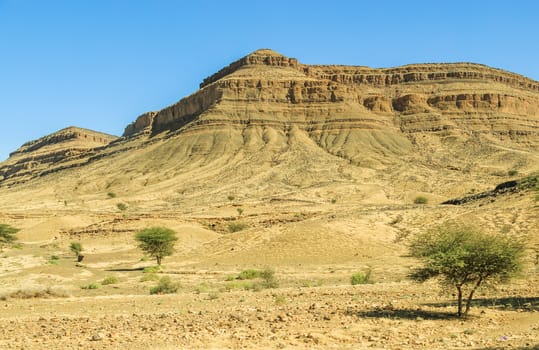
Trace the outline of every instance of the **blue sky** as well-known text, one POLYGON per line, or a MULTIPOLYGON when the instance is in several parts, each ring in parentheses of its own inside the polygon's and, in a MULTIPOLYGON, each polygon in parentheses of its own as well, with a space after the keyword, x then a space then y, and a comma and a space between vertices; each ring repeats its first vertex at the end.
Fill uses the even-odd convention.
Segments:
POLYGON ((196 91, 201 80, 231 62, 259 48, 271 48, 303 63, 365 65, 375 67, 396 66, 411 63, 472 61, 515 72, 539 81, 539 1, 477 1, 468 0, 436 1, 345 1, 341 0, 323 1, 257 1, 87 0, 0 0, 0 161, 23 143, 72 125, 118 135, 122 133, 125 126, 146 111, 160 109, 196 91))

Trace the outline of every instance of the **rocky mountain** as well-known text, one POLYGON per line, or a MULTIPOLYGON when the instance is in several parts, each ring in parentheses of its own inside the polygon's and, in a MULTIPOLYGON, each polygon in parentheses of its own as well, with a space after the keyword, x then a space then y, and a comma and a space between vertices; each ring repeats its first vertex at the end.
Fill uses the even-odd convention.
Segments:
POLYGON ((150 184, 160 191, 177 191, 202 196, 213 191, 238 191, 246 185, 254 197, 297 188, 312 188, 341 181, 349 184, 374 183, 382 188, 386 198, 405 198, 408 193, 422 191, 443 199, 497 183, 510 170, 526 173, 537 171, 539 142, 539 83, 519 75, 477 64, 467 63, 441 64, 420 64, 380 69, 358 66, 306 65, 270 50, 262 49, 242 58, 202 81, 197 92, 162 110, 143 114, 127 127, 121 138, 69 128, 24 145, 0 166, 0 186, 14 185, 64 169, 86 167, 77 176, 88 177, 78 189, 84 191, 104 190, 114 185, 133 194, 147 191, 150 184), (401 194, 390 194, 391 184, 407 183, 395 190, 401 194))

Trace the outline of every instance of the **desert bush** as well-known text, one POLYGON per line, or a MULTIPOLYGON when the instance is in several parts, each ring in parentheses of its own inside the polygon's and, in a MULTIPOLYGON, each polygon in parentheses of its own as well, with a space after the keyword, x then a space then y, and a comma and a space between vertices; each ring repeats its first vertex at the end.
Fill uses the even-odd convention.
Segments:
POLYGON ((0 245, 6 243, 11 243, 15 241, 16 239, 16 233, 20 231, 20 229, 18 229, 6 224, 0 224, 0 245))
POLYGON ((429 199, 424 196, 418 196, 413 200, 414 204, 427 204, 429 199))
POLYGON ((155 294, 169 294, 176 293, 179 288, 179 284, 172 282, 172 281, 169 276, 163 276, 159 281, 158 285, 150 289, 150 294, 154 295, 155 294))
POLYGON ((262 286, 265 288, 276 288, 278 287, 278 283, 276 277, 275 279, 275 274, 273 270, 268 268, 267 268, 262 271, 261 270, 260 276, 263 280, 263 282, 262 286))
POLYGON ((237 211, 239 216, 241 216, 243 214, 244 210, 243 208, 238 208, 236 209, 237 211))
POLYGON ((261 277, 261 275, 262 271, 253 269, 248 269, 239 273, 237 279, 242 280, 248 280, 257 278, 261 277))
POLYGON ((106 285, 115 284, 119 282, 118 278, 115 276, 109 276, 105 278, 104 278, 102 282, 101 283, 102 285, 106 285))
POLYGON ((195 293, 199 294, 204 293, 205 293, 209 292, 210 288, 208 284, 204 282, 200 284, 195 288, 195 293))
POLYGON ((158 265, 156 266, 149 266, 144 268, 142 272, 146 274, 156 273, 159 272, 161 267, 158 265))
POLYGON ((225 279, 225 281, 233 281, 236 277, 233 275, 227 275, 225 279))
POLYGON ((421 260, 424 265, 414 270, 410 277, 415 280, 421 282, 438 277, 444 289, 455 288, 457 297, 457 317, 467 316, 474 293, 481 285, 486 283, 507 282, 513 276, 522 269, 522 260, 526 244, 510 236, 501 234, 489 235, 471 226, 455 223, 447 223, 426 231, 413 237, 409 247, 411 255, 421 260), (463 309, 463 297, 467 293, 464 311, 463 309))
POLYGON ((0 298, 1 300, 5 300, 9 298, 18 299, 48 298, 59 297, 68 297, 69 295, 66 291, 58 287, 52 286, 47 287, 43 286, 31 286, 27 287, 23 287, 17 290, 1 295, 0 298))
POLYGON ((116 207, 121 211, 123 211, 127 210, 128 207, 127 204, 123 203, 117 203, 116 207))
POLYGON ((351 280, 351 284, 353 285, 366 284, 372 283, 371 276, 371 269, 368 269, 367 272, 357 272, 352 275, 351 280))
POLYGON ((507 176, 514 176, 518 174, 518 171, 514 169, 510 170, 509 170, 507 174, 509 175, 507 176))
POLYGON ((52 255, 48 261, 49 264, 54 265, 59 265, 60 261, 59 262, 60 258, 61 257, 55 256, 57 255, 52 255))
POLYGON ((109 198, 115 198, 117 196, 116 193, 112 192, 108 192, 107 195, 109 198))
POLYGON ((139 247, 145 252, 156 259, 158 265, 161 265, 163 257, 172 255, 174 252, 174 245, 177 240, 176 233, 170 229, 162 227, 151 227, 141 231, 136 234, 136 240, 139 241, 139 247))
POLYGON ((82 286, 81 285, 81 289, 92 290, 99 289, 100 285, 97 283, 90 283, 90 284, 82 286))
POLYGON ((245 229, 248 226, 244 223, 238 222, 230 222, 228 225, 229 232, 234 233, 245 229))
POLYGON ((70 246, 70 250, 75 254, 77 258, 77 262, 82 262, 84 255, 81 254, 83 248, 80 242, 71 242, 70 246))

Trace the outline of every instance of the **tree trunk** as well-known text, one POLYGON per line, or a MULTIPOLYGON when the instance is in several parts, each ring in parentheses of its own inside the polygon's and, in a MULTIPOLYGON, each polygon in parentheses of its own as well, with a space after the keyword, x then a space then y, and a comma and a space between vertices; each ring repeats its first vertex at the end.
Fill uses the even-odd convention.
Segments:
POLYGON ((157 264, 160 265, 161 265, 162 257, 161 256, 157 256, 156 258, 157 260, 157 264))
POLYGON ((480 277, 475 285, 471 291, 469 295, 466 303, 466 307, 464 313, 464 314, 466 317, 468 313, 471 306, 471 302, 474 294, 476 290, 480 285, 483 279, 484 278, 480 277))
POLYGON ((84 257, 84 255, 78 254, 77 257, 77 262, 79 262, 79 263, 83 261, 84 257))
POLYGON ((457 316, 460 318, 462 315, 462 288, 459 284, 459 286, 457 286, 458 295, 457 306, 458 307, 457 316))

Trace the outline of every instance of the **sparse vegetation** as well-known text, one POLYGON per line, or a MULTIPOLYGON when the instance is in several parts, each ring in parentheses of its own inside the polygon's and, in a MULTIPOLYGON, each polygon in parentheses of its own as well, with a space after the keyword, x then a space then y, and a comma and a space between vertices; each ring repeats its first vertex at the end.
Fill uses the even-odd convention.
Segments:
POLYGON ((59 262, 60 258, 61 257, 55 256, 57 255, 52 255, 48 261, 49 264, 54 265, 59 265, 60 261, 59 262))
POLYGON ((19 299, 47 298, 56 297, 68 297, 69 295, 66 291, 60 288, 52 286, 47 287, 43 286, 31 286, 29 287, 25 287, 9 293, 0 295, 0 300, 7 300, 8 298, 19 299))
POLYGON ((259 278, 261 277, 262 271, 253 269, 248 269, 243 271, 238 275, 237 279, 242 280, 248 280, 252 279, 259 278))
POLYGON ((230 233, 238 232, 245 229, 248 226, 244 223, 240 222, 230 222, 228 225, 228 229, 230 233))
POLYGON ((117 203, 116 207, 121 211, 126 211, 128 208, 127 204, 123 203, 117 203))
POLYGON ((353 274, 351 278, 351 284, 353 285, 366 284, 372 283, 371 275, 372 273, 371 269, 369 269, 365 272, 358 272, 353 274))
POLYGON ((177 240, 176 234, 173 230, 163 227, 151 227, 141 231, 136 234, 136 240, 139 241, 139 248, 143 250, 143 251, 156 259, 158 265, 161 265, 162 259, 166 256, 171 256, 174 252, 174 245, 177 240))
POLYGON ((509 175, 507 176, 516 176, 518 173, 518 171, 514 169, 510 169, 512 170, 509 170, 507 174, 509 175))
POLYGON ((235 198, 235 196, 233 195, 228 195, 227 198, 229 201, 233 201, 235 198))
POLYGON ((79 242, 71 242, 70 246, 70 250, 76 255, 77 261, 77 262, 81 263, 84 258, 84 255, 82 255, 83 248, 81 243, 79 242))
POLYGON ((415 197, 413 202, 415 203, 413 204, 427 204, 428 202, 428 198, 424 196, 417 196, 418 197, 415 197))
POLYGON ((163 276, 159 281, 158 285, 150 289, 150 294, 154 295, 155 294, 171 294, 176 293, 179 288, 179 284, 172 282, 172 281, 169 276, 163 276))
POLYGON ((15 234, 21 230, 6 224, 0 224, 0 246, 4 244, 9 244, 13 242, 17 239, 15 235, 17 235, 15 234))
POLYGON ((158 265, 156 266, 150 266, 146 267, 143 269, 143 273, 147 274, 151 273, 155 273, 159 272, 161 267, 158 265))
POLYGON ((108 198, 116 198, 117 194, 116 196, 116 193, 112 192, 108 192, 107 194, 108 198))
POLYGON ((98 288, 101 286, 97 283, 90 283, 90 284, 82 286, 81 285, 81 289, 90 290, 100 289, 98 288))
POLYGON ((102 285, 106 285, 117 284, 119 281, 117 277, 115 276, 109 276, 105 278, 104 278, 102 282, 101 283, 102 285))
POLYGON ((424 265, 415 270, 411 275, 413 279, 422 282, 432 278, 439 278, 444 288, 455 288, 457 293, 457 314, 460 318, 468 314, 474 294, 481 285, 490 282, 506 282, 522 268, 522 258, 525 246, 522 242, 512 237, 504 235, 492 235, 486 234, 471 226, 453 223, 447 223, 415 236, 410 244, 410 251, 411 255, 421 260, 424 265), (463 311, 464 294, 468 292, 463 311))
POLYGON ((237 208, 238 216, 241 216, 243 214, 244 210, 243 208, 237 208))

